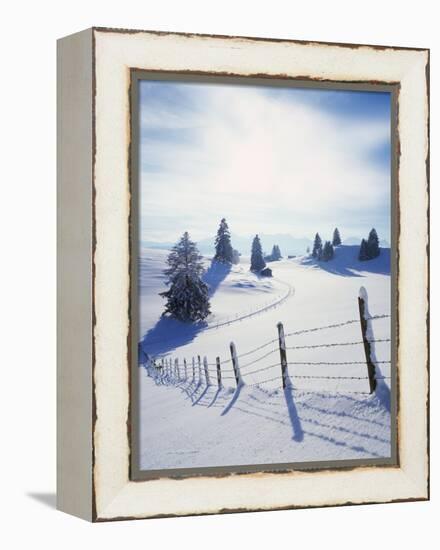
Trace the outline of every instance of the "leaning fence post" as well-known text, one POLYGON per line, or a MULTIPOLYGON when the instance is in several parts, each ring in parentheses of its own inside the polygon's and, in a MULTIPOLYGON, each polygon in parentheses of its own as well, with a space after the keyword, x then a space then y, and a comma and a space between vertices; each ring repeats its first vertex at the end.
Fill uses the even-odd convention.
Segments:
POLYGON ((206 381, 206 385, 209 386, 210 384, 210 379, 208 365, 208 361, 206 356, 204 356, 203 362, 206 381))
POLYGON ((370 390, 370 395, 375 391, 377 383, 376 378, 376 371, 375 366, 371 358, 371 345, 368 339, 368 322, 366 316, 366 304, 367 294, 365 289, 361 286, 359 293, 358 300, 360 319, 361 330, 363 341, 367 367, 370 390))
POLYGON ((196 358, 192 357, 192 377, 194 383, 195 381, 195 359, 196 358))
POLYGON ((216 357, 216 361, 217 377, 218 387, 221 388, 222 386, 221 372, 221 368, 220 357, 216 357))
POLYGON ((279 346, 281 366, 282 381, 283 389, 285 389, 288 385, 289 378, 288 369, 288 364, 287 360, 285 338, 283 325, 280 321, 277 325, 279 338, 279 346))
POLYGON ((201 382, 202 373, 201 368, 201 359, 200 355, 197 356, 198 360, 198 378, 200 384, 201 382))
POLYGON ((187 380, 187 362, 185 357, 183 361, 184 363, 184 370, 185 380, 187 380))
POLYGON ((235 377, 236 381, 237 387, 243 383, 241 376, 236 349, 234 342, 230 342, 230 349, 233 367, 235 377))
POLYGON ((177 380, 180 380, 180 378, 179 363, 178 358, 176 358, 175 361, 175 368, 176 372, 177 380))

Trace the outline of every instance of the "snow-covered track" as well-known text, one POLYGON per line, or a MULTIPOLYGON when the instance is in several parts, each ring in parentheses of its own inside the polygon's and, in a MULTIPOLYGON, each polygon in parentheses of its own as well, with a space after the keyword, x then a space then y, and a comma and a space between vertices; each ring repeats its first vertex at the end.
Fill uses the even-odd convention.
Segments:
POLYGON ((217 321, 209 322, 205 330, 217 329, 222 327, 231 325, 233 323, 239 322, 261 314, 272 309, 277 307, 287 300, 290 297, 294 295, 295 291, 294 287, 288 283, 277 278, 273 279, 287 288, 286 292, 280 297, 279 297, 272 302, 254 310, 236 314, 236 315, 217 321))

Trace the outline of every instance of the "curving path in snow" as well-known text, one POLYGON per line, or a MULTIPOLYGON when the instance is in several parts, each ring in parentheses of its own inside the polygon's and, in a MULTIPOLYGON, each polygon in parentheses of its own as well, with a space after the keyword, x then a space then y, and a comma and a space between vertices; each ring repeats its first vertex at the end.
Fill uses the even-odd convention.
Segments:
POLYGON ((295 289, 291 284, 278 278, 273 278, 273 280, 286 287, 286 293, 277 298, 270 303, 249 312, 242 313, 238 313, 234 316, 215 322, 208 322, 208 325, 205 330, 217 329, 222 327, 231 325, 233 323, 242 321, 253 317, 270 310, 280 305, 287 300, 287 299, 295 294, 295 289))

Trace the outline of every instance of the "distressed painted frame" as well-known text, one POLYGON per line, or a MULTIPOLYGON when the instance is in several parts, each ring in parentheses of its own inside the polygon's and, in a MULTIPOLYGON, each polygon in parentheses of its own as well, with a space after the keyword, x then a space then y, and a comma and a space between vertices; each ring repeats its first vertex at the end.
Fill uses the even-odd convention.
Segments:
POLYGON ((429 186, 429 50, 229 37, 131 31, 94 28, 59 41, 59 126, 58 201, 59 225, 58 478, 58 508, 93 521, 121 519, 414 500, 429 499, 429 437, 428 430, 429 384, 428 325, 429 315, 428 230, 429 186), (398 445, 399 465, 394 467, 366 466, 334 470, 266 472, 189 477, 177 480, 170 477, 141 481, 130 480, 130 371, 131 355, 130 324, 130 222, 130 77, 132 69, 210 75, 311 80, 320 82, 398 84, 398 180, 397 207, 399 272, 398 277, 398 445))

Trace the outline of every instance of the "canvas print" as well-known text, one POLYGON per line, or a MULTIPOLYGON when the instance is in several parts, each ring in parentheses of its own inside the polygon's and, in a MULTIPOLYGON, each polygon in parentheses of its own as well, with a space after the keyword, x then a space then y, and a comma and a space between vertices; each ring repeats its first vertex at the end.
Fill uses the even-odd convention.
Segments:
POLYGON ((138 321, 137 416, 137 465, 141 472, 253 468, 267 469, 359 461, 368 464, 392 459, 394 449, 392 290, 392 96, 386 91, 177 81, 142 79, 138 89, 138 242, 137 317, 138 321))

